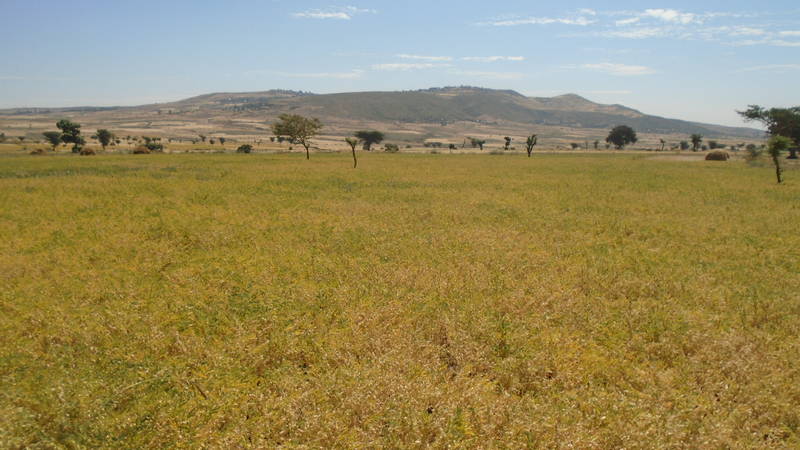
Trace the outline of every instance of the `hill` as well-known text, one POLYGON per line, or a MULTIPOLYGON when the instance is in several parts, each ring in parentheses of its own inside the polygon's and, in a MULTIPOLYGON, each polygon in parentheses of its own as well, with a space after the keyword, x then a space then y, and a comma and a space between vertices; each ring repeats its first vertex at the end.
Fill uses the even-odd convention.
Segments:
POLYGON ((603 137, 609 128, 621 124, 630 125, 643 135, 688 135, 696 132, 709 138, 758 139, 763 133, 757 129, 728 127, 653 116, 624 106, 599 104, 574 94, 551 97, 528 97, 512 90, 497 90, 464 86, 409 91, 320 94, 282 90, 241 93, 212 93, 175 102, 131 107, 32 108, 0 110, 0 130, 14 136, 20 127, 23 133, 39 134, 43 129, 50 129, 57 118, 68 117, 85 124, 87 129, 104 127, 135 135, 148 134, 176 137, 218 134, 233 136, 263 136, 269 133, 269 123, 282 113, 294 113, 318 117, 326 124, 326 134, 339 135, 361 128, 374 128, 384 130, 394 139, 409 141, 435 138, 460 139, 464 136, 525 135, 533 131, 553 141, 576 139, 597 139, 603 137))

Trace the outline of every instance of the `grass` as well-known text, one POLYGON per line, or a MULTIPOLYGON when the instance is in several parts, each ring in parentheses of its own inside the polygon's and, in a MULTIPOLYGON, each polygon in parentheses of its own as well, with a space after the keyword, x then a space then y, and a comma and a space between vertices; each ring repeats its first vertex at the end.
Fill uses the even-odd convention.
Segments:
POLYGON ((786 185, 775 185, 770 167, 754 168, 741 163, 657 161, 622 155, 555 155, 521 156, 362 154, 354 171, 346 154, 303 155, 189 155, 8 157, 0 159, 0 433, 0 447, 412 447, 739 448, 800 446, 800 236, 799 184, 791 172, 786 185))

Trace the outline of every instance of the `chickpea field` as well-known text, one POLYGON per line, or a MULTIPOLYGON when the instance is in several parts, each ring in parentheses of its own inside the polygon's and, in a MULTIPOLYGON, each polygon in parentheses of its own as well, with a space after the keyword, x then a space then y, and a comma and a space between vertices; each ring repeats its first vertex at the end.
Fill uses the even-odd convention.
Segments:
POLYGON ((196 448, 792 448, 800 445, 800 172, 791 169, 779 186, 770 166, 754 167, 740 161, 716 162, 648 159, 641 154, 451 155, 360 153, 356 170, 348 153, 302 154, 179 154, 74 156, 2 156, 0 170, 0 448, 196 448))

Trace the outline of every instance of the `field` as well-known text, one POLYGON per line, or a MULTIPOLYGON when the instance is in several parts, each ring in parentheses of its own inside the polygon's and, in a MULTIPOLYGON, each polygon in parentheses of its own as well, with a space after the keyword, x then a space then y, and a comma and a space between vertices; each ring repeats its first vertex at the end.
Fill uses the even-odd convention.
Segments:
POLYGON ((669 161, 630 155, 493 155, 363 154, 355 171, 347 154, 297 154, 180 154, 76 156, 4 156, 0 165, 0 447, 262 447, 739 448, 800 446, 800 171, 788 172, 789 183, 776 185, 771 169, 739 162, 669 161))

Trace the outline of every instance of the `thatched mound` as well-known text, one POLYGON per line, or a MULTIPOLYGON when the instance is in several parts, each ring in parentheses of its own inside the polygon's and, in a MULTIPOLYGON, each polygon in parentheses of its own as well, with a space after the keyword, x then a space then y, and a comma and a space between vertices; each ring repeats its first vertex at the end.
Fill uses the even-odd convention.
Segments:
POLYGON ((30 152, 30 155, 41 155, 45 154, 45 150, 41 149, 35 149, 30 152))
POLYGON ((137 147, 133 150, 133 154, 149 154, 152 152, 148 148, 142 145, 137 147))
POLYGON ((726 161, 731 157, 728 153, 724 151, 717 150, 711 152, 706 155, 705 160, 710 161, 726 161))
POLYGON ((84 148, 80 151, 79 155, 84 156, 94 155, 97 153, 92 149, 88 148, 84 148))

